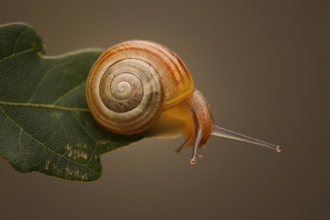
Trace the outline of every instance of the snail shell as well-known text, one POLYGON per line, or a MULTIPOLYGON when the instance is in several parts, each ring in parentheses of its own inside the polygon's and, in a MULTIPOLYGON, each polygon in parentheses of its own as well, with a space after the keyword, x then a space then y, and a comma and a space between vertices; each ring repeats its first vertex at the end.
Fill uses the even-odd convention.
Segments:
POLYGON ((134 134, 142 132, 152 125, 159 117, 162 111, 180 102, 192 94, 194 89, 193 81, 187 68, 178 56, 165 47, 155 43, 144 41, 129 41, 117 45, 105 51, 95 64, 87 80, 87 98, 90 109, 94 117, 99 124, 111 131, 122 134, 134 134))
POLYGON ((185 64, 176 54, 164 46, 153 42, 135 40, 121 43, 114 46, 105 51, 98 59, 91 70, 86 83, 86 92, 87 102, 92 115, 97 122, 106 129, 113 132, 127 135, 141 133, 145 136, 154 137, 172 137, 184 134, 186 140, 175 152, 179 152, 187 146, 193 146, 193 155, 191 161, 194 165, 198 147, 203 147, 211 134, 245 141, 273 148, 279 150, 279 147, 232 132, 214 125, 209 105, 201 93, 194 89, 193 80, 185 64))

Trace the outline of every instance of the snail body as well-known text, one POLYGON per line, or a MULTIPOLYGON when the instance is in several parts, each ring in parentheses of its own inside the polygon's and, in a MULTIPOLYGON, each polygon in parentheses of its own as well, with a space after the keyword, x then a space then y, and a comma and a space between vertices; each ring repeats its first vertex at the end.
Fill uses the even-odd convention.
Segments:
POLYGON ((188 69, 181 59, 173 52, 164 46, 153 42, 135 40, 121 43, 114 46, 105 51, 98 59, 91 70, 86 83, 86 92, 87 102, 93 117, 104 128, 115 133, 127 135, 141 133, 149 137, 174 137, 184 134, 185 141, 175 152, 179 152, 186 147, 191 146, 194 148, 191 163, 195 163, 197 148, 203 147, 211 134, 245 141, 269 147, 279 151, 279 147, 226 130, 214 125, 209 105, 201 93, 194 88, 193 80, 188 69))

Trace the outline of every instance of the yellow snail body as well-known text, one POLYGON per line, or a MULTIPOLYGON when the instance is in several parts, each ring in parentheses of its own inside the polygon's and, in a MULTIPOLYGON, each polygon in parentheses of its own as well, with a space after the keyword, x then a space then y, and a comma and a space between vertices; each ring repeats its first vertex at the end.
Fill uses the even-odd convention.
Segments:
POLYGON ((224 137, 235 139, 269 147, 279 152, 280 147, 242 135, 227 130, 214 125, 209 105, 201 93, 194 88, 193 80, 187 67, 177 55, 166 47, 156 43, 147 41, 134 40, 118 44, 105 51, 98 59, 91 70, 86 83, 86 92, 87 102, 93 117, 101 126, 112 132, 126 135, 140 133, 150 137, 175 137, 184 134, 185 142, 176 150, 178 154, 184 147, 193 146, 193 155, 191 159, 191 164, 195 164, 197 149, 203 147, 211 134, 224 137))

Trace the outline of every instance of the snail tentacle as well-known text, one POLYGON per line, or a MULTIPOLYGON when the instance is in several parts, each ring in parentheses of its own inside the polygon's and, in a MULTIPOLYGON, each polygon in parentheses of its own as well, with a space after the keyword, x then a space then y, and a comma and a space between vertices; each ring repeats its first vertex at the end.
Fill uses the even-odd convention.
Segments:
POLYGON ((272 144, 259 140, 243 135, 226 129, 220 127, 216 125, 214 125, 212 133, 212 135, 233 139, 250 143, 262 146, 275 150, 276 152, 280 152, 281 150, 280 146, 279 146, 272 144))

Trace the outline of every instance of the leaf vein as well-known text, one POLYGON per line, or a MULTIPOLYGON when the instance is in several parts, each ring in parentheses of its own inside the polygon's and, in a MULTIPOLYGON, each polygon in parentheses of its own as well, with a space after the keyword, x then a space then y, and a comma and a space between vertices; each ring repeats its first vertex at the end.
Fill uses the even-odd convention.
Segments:
MULTIPOLYGON (((29 31, 28 29, 26 30, 21 32, 19 36, 17 38, 15 42, 14 48, 15 49, 13 50, 15 55, 16 51, 16 46, 17 46, 20 39, 25 33, 29 31)), ((33 47, 32 49, 34 49, 33 47)))
POLYGON ((20 103, 8 102, 0 101, 0 107, 1 105, 6 106, 10 106, 23 107, 27 107, 44 108, 53 109, 67 111, 76 111, 89 112, 89 109, 85 108, 66 107, 50 104, 40 104, 24 103, 20 103))
POLYGON ((32 102, 40 87, 46 77, 50 71, 54 69, 55 67, 51 68, 49 68, 45 73, 40 81, 36 87, 36 88, 31 98, 30 97, 29 103, 33 103, 32 102))
POLYGON ((30 48, 32 49, 25 50, 20 52, 14 53, 12 55, 5 57, 4 58, 0 60, 0 63, 4 61, 17 55, 18 55, 28 52, 34 51, 36 48, 30 48))
MULTIPOLYGON (((27 170, 27 165, 26 161, 24 157, 24 152, 23 154, 22 147, 21 138, 23 130, 20 128, 18 129, 20 129, 19 140, 19 148, 21 155, 22 160, 23 158, 24 167, 25 165, 25 170, 27 170)), ((2 112, 6 115, 3 109, 1 107, 2 112)))
POLYGON ((84 85, 86 83, 84 82, 74 87, 58 98, 53 104, 54 105, 55 105, 62 99, 66 96, 68 95, 77 89, 81 87, 80 86, 84 85))

